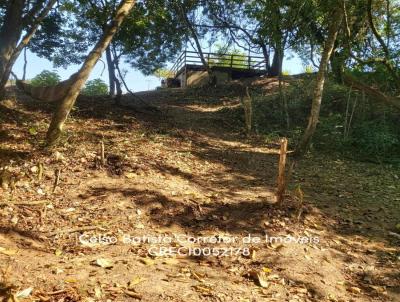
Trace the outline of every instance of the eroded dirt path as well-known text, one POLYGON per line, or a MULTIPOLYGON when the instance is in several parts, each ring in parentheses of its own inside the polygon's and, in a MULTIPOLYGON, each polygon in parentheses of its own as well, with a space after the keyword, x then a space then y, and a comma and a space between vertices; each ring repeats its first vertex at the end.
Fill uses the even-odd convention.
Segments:
POLYGON ((1 188, 0 225, 0 265, 2 269, 5 295, 29 288, 33 289, 26 300, 59 301, 233 301, 400 301, 399 238, 388 235, 399 217, 400 191, 398 171, 367 164, 359 164, 322 156, 306 159, 293 175, 293 184, 301 187, 305 194, 303 207, 297 196, 288 196, 287 203, 281 207, 273 206, 278 145, 267 145, 258 137, 249 139, 244 136, 241 122, 235 119, 240 106, 237 97, 194 91, 173 90, 142 94, 143 103, 124 98, 125 109, 116 107, 108 99, 80 100, 68 125, 68 132, 61 147, 50 152, 40 149, 52 107, 19 95, 1 104, 2 121, 0 157, 2 166, 9 166, 8 182, 1 188), (188 251, 194 248, 215 248, 219 256, 174 255, 174 250, 188 251), (236 239, 236 242, 192 244, 187 237, 236 239), (127 238, 145 238, 170 238, 172 242, 128 242, 127 238), (266 242, 266 237, 295 238, 300 241, 266 242), (111 244, 87 242, 91 236, 103 240, 117 240, 111 244), (99 154, 101 140, 105 147, 106 163, 102 165, 99 154), (60 171, 60 180, 53 192, 56 169, 60 171))

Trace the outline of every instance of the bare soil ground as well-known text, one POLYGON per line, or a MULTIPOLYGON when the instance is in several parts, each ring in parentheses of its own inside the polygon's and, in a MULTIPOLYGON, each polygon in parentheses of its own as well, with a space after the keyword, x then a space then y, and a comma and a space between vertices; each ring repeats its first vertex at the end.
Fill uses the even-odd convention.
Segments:
MULTIPOLYGON (((400 215, 400 172, 393 167, 345 160, 325 154, 308 156, 296 169, 292 177, 292 186, 299 186, 304 194, 303 203, 300 190, 289 192, 284 205, 273 205, 278 161, 278 142, 267 144, 259 137, 245 137, 242 122, 232 119, 231 111, 240 110, 240 103, 234 91, 218 88, 207 90, 187 90, 171 89, 139 94, 145 102, 139 102, 126 95, 123 100, 124 108, 116 107, 109 98, 80 98, 68 122, 61 146, 53 150, 45 150, 42 146, 53 105, 38 102, 10 89, 9 98, 0 104, 0 163, 3 168, 0 192, 0 293, 6 301, 319 301, 400 301, 400 260, 399 239, 395 234, 400 215), (187 252, 194 248, 212 248, 220 256, 162 255, 159 246, 187 252), (191 243, 186 236, 231 239, 236 238, 236 242, 214 243, 191 243), (128 237, 148 236, 170 238, 172 242, 125 242, 128 237), (104 141, 105 163, 100 158, 100 141, 104 141), (265 236, 299 240, 267 241, 265 236), (101 238, 103 242, 87 241, 91 236, 101 238)), ((277 83, 257 81, 268 91, 277 83)))

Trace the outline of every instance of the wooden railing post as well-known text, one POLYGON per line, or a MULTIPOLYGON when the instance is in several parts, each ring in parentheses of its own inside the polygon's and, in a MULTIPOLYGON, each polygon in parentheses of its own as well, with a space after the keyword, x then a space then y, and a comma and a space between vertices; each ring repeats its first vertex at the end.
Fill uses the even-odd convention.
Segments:
MULTIPOLYGON (((215 66, 219 66, 232 69, 234 68, 248 70, 260 70, 267 69, 268 63, 266 62, 264 57, 262 57, 247 55, 225 54, 209 53, 203 52, 204 60, 208 67, 215 66), (213 62, 210 60, 215 60, 213 62)), ((204 62, 200 60, 199 52, 184 50, 181 54, 178 59, 175 63, 170 69, 176 74, 179 70, 187 65, 204 65, 204 62)))

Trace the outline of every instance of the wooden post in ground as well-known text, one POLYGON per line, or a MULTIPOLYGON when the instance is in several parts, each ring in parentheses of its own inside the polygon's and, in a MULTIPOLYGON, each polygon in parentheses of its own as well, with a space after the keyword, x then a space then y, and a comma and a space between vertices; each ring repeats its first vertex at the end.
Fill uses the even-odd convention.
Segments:
POLYGON ((54 180, 52 193, 56 193, 55 192, 59 184, 60 180, 61 169, 57 168, 55 171, 55 178, 54 180))
POLYGON ((286 138, 282 138, 280 142, 280 152, 279 165, 278 170, 279 170, 278 174, 277 187, 277 194, 276 192, 277 202, 279 203, 284 201, 285 191, 286 187, 285 170, 286 165, 287 145, 288 142, 286 138))
POLYGON ((252 118, 253 114, 252 107, 252 100, 251 96, 249 92, 249 88, 250 87, 246 86, 246 95, 242 100, 245 116, 246 132, 248 136, 250 136, 252 129, 252 118))
POLYGON ((102 140, 100 143, 100 153, 101 161, 101 165, 104 167, 106 163, 105 156, 105 150, 104 143, 102 140))

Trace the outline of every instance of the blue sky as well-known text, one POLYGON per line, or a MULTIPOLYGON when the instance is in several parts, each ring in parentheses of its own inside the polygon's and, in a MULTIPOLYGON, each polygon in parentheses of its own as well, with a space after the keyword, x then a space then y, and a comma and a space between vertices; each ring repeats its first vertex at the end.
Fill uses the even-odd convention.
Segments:
MULTIPOLYGON (((79 66, 77 65, 70 65, 67 69, 61 68, 54 68, 51 62, 45 59, 40 58, 28 51, 27 54, 28 61, 26 78, 28 79, 32 78, 44 70, 55 70, 60 75, 62 79, 67 79, 70 75, 78 70, 79 66)), ((157 77, 151 76, 145 76, 139 71, 133 69, 127 64, 121 64, 121 68, 128 70, 126 77, 126 82, 130 89, 136 92, 150 90, 154 89, 158 86, 160 86, 160 81, 157 77)), ((290 74, 295 74, 304 72, 304 67, 300 59, 296 55, 289 60, 284 60, 283 69, 289 71, 290 74)), ((106 67, 103 72, 104 64, 101 62, 98 62, 93 70, 89 79, 101 78, 108 84, 108 76, 106 67)), ((14 66, 13 70, 19 78, 22 78, 23 70, 23 55, 21 55, 14 66)), ((105 62, 104 58, 103 62, 105 62)))

